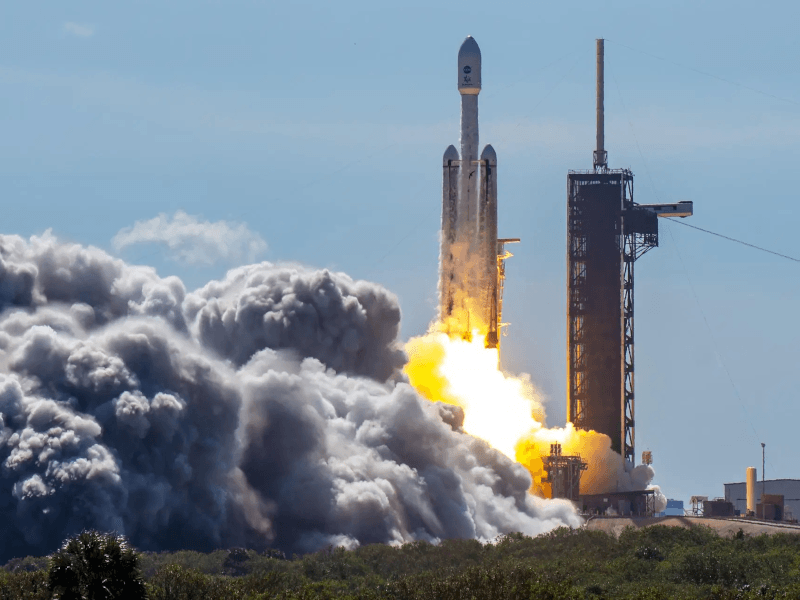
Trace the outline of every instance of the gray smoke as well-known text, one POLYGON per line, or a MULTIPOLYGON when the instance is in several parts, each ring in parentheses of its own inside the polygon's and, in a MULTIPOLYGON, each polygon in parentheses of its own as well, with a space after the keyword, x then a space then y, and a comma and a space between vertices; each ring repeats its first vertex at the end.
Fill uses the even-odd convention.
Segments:
POLYGON ((384 288, 337 273, 263 263, 232 270, 225 279, 188 294, 179 278, 159 278, 153 269, 128 265, 97 249, 60 243, 52 237, 0 236, 0 531, 0 558, 52 552, 64 538, 87 527, 119 531, 144 550, 275 546, 292 553, 328 546, 465 537, 487 539, 512 530, 533 534, 581 522, 568 502, 539 500, 527 493, 531 480, 525 469, 460 430, 461 411, 421 399, 400 374, 405 358, 397 339, 401 314, 395 297, 384 288))

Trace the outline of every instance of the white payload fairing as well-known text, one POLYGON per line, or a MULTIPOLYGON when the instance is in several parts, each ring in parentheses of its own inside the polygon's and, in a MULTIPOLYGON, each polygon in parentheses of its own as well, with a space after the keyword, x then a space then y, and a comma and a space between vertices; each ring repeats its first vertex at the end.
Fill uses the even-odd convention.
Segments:
POLYGON ((478 158, 479 139, 478 132, 478 96, 481 89, 481 53, 476 41, 469 35, 461 46, 458 55, 458 87, 461 97, 461 153, 452 145, 445 151, 443 159, 443 198, 440 273, 440 325, 448 335, 471 339, 476 334, 484 337, 486 347, 497 347, 499 338, 503 269, 503 261, 508 256, 503 247, 505 243, 519 240, 497 239, 497 162, 495 150, 488 144, 478 158))

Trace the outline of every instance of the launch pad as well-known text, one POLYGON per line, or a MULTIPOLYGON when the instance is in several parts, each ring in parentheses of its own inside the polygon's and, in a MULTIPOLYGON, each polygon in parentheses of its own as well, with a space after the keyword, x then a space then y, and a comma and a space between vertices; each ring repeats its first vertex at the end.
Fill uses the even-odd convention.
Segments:
POLYGON ((601 494, 581 495, 579 505, 585 514, 594 515, 617 516, 650 517, 655 516, 655 490, 639 490, 627 492, 612 492, 601 494))
POLYGON ((550 454, 542 457, 543 464, 546 476, 542 478, 542 483, 549 483, 551 487, 551 498, 563 498, 578 502, 580 495, 580 485, 581 473, 588 468, 587 463, 581 459, 580 455, 562 455, 561 443, 550 444, 550 454))

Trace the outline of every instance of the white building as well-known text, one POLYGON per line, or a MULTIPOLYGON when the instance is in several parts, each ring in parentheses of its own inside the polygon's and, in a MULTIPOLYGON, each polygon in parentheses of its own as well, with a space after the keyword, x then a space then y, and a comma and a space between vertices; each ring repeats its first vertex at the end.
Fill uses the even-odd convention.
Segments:
MULTIPOLYGON (((790 512, 793 518, 800 518, 800 480, 790 479, 777 479, 773 480, 765 480, 762 493, 784 495, 785 512, 790 512)), ((740 512, 743 517, 746 513, 746 482, 724 484, 725 492, 725 500, 733 503, 735 510, 740 512)), ((756 485, 756 501, 759 502, 762 492, 762 483, 759 479, 756 485)), ((791 515, 785 515, 786 519, 791 515)))

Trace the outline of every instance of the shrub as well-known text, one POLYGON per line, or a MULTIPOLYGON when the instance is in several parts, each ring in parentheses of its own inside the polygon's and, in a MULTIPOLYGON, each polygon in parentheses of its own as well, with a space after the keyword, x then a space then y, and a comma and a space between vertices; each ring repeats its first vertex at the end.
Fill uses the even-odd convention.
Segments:
POLYGON ((635 554, 636 558, 643 560, 650 560, 661 561, 665 558, 658 547, 648 546, 640 546, 636 549, 635 554))
POLYGON ((0 569, 0 600, 50 600, 51 596, 47 584, 47 575, 45 571, 19 571, 10 573, 0 569))
POLYGON ((138 555, 128 544, 124 537, 109 533, 103 534, 96 531, 86 531, 65 541, 60 550, 51 557, 48 575, 48 588, 55 598, 62 600, 134 600, 146 598, 144 582, 140 568, 138 555))
POLYGON ((495 566, 491 568, 473 567, 448 574, 430 575, 409 577, 387 586, 388 596, 393 598, 423 600, 470 600, 479 598, 483 600, 576 600, 584 596, 567 580, 555 580, 529 567, 517 565, 511 568, 495 566))
POLYGON ((188 569, 176 564, 172 564, 160 569, 150 580, 147 585, 148 596, 149 600, 234 600, 242 597, 239 587, 231 578, 215 575, 207 575, 192 569, 188 569))

